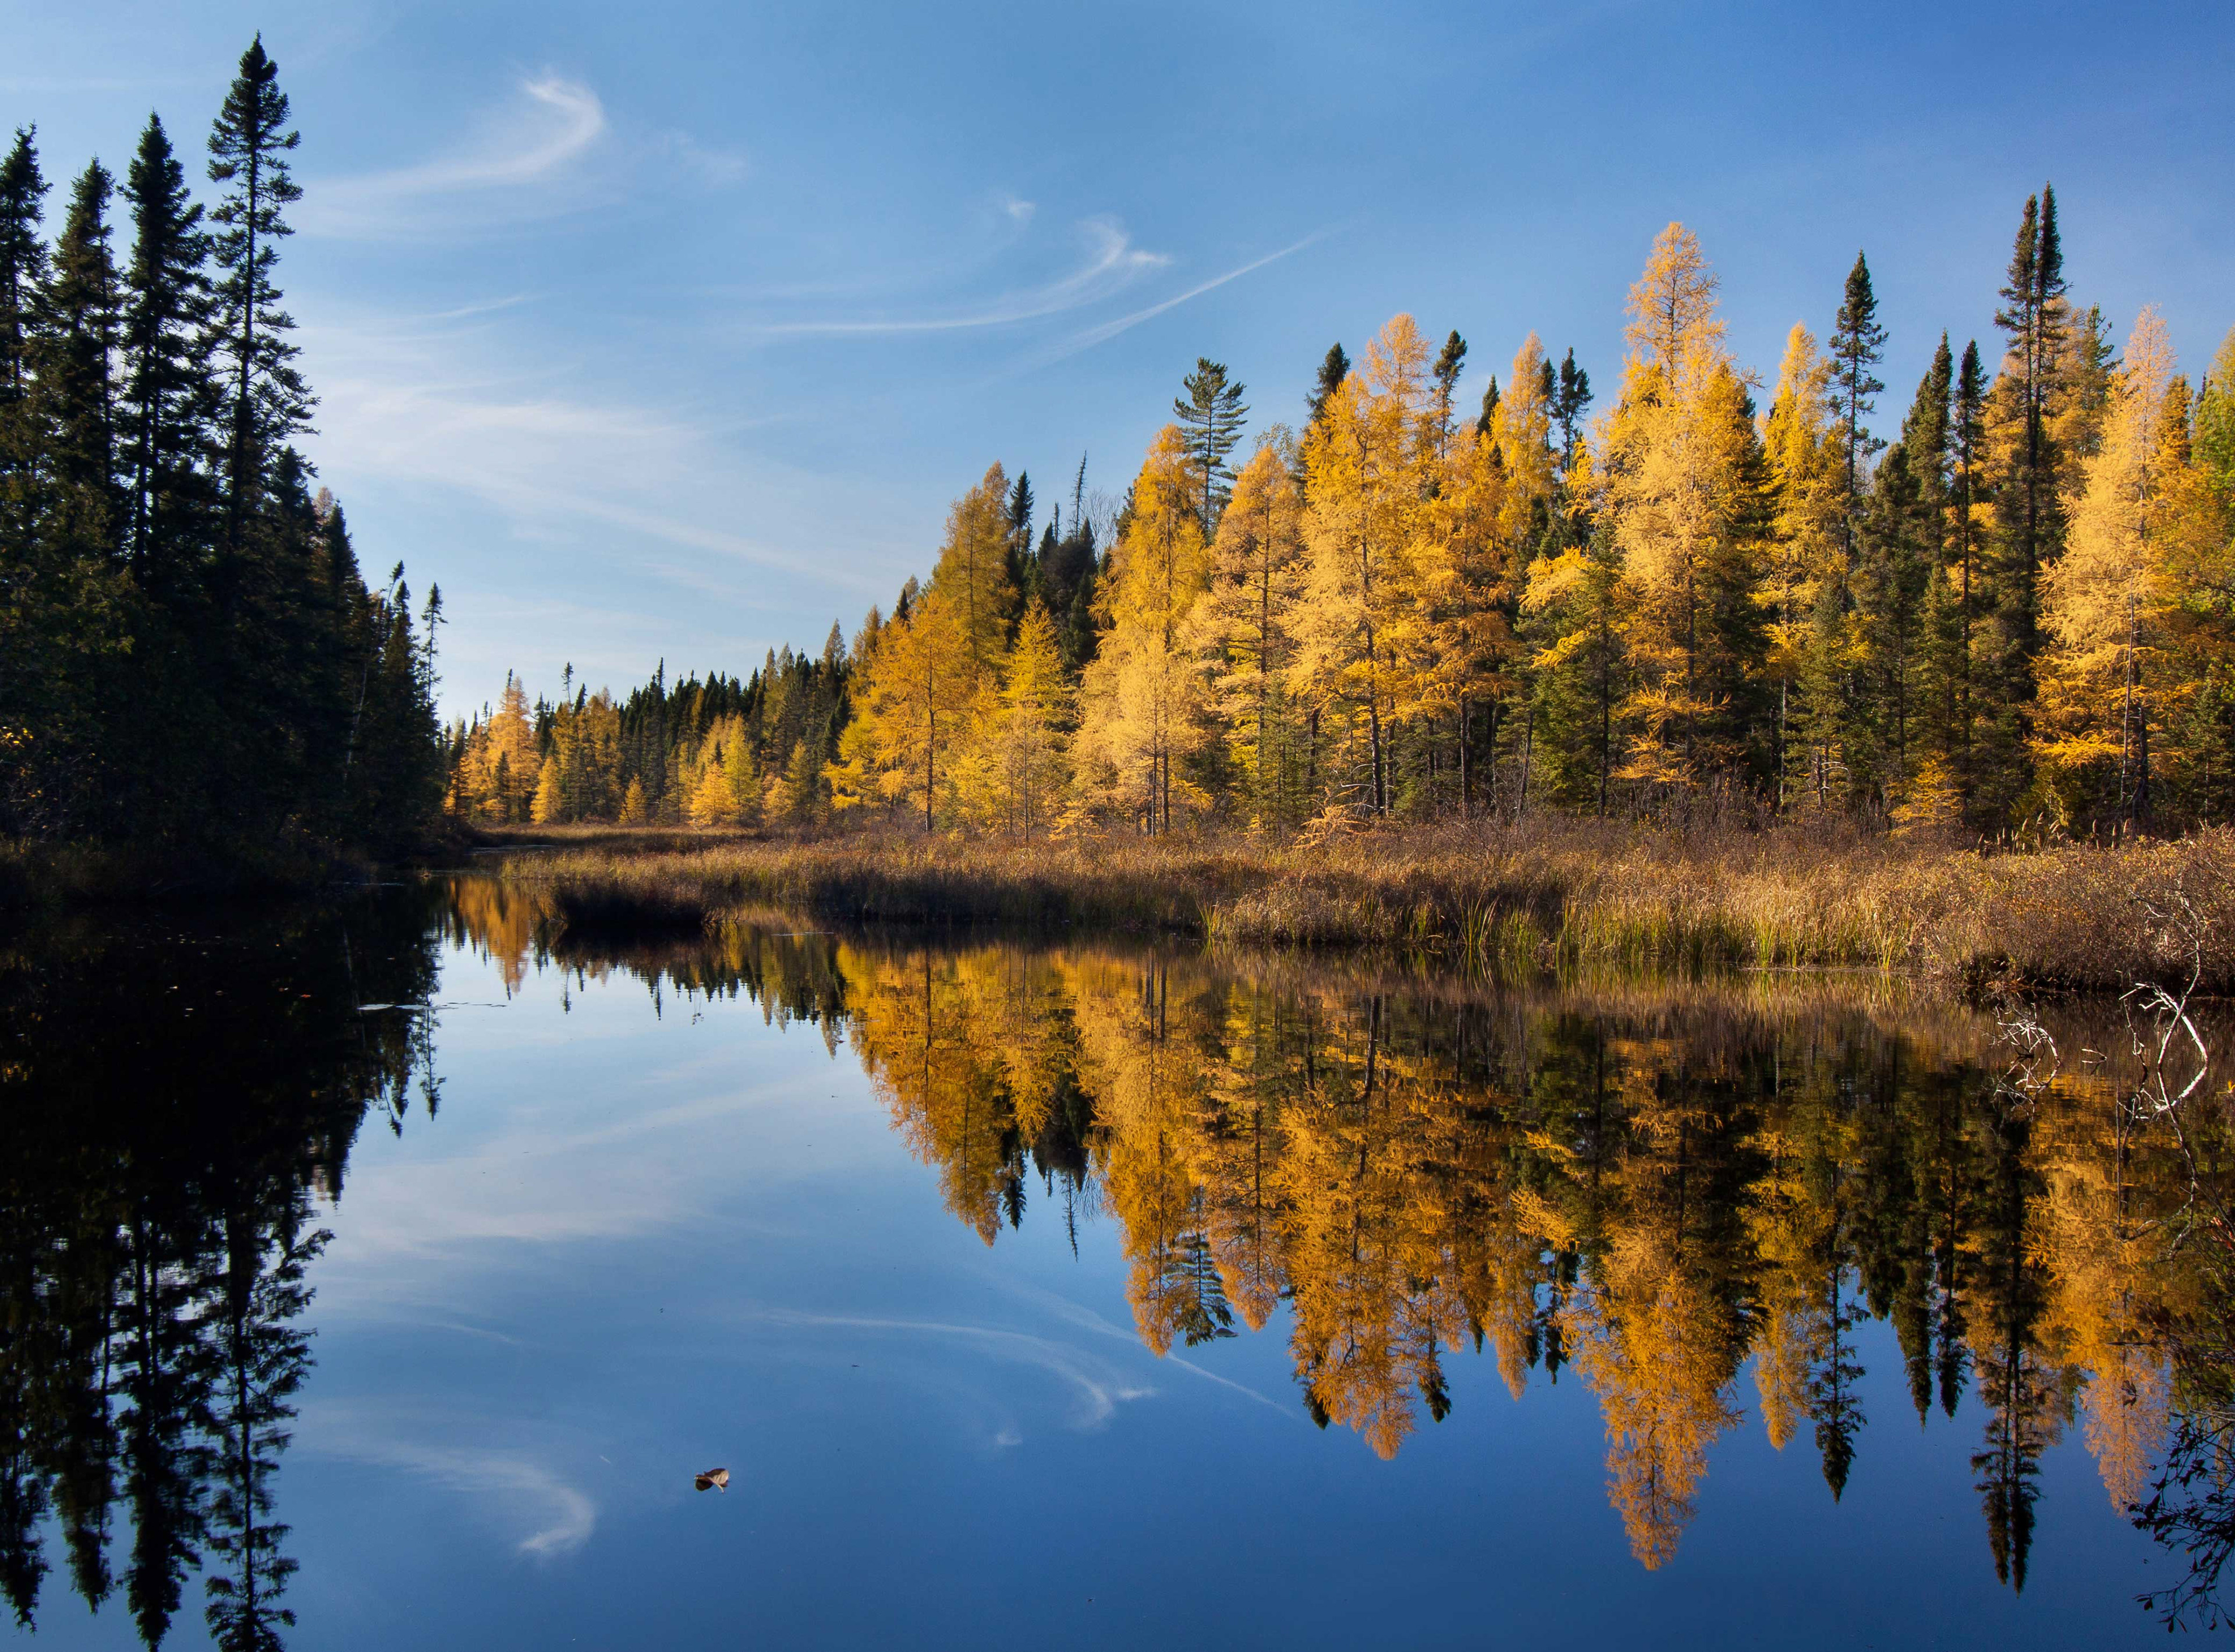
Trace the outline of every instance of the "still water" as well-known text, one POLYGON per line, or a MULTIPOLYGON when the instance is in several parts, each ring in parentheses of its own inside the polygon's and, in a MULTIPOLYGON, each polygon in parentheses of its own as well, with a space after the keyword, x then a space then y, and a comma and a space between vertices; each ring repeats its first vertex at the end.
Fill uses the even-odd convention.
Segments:
POLYGON ((0 943, 0 1561, 18 1636, 50 1646, 966 1646, 1033 1635, 1069 1645, 2122 1646, 2213 1621, 2213 1571, 2235 1537, 2224 1077, 2167 1118, 2142 1111, 2116 1006, 2066 1007, 2024 1059, 2002 1020, 1868 978, 1473 987, 1363 963, 1207 958, 1197 950, 744 927, 706 937, 560 935, 492 883, 469 881, 226 924, 87 925, 0 943))

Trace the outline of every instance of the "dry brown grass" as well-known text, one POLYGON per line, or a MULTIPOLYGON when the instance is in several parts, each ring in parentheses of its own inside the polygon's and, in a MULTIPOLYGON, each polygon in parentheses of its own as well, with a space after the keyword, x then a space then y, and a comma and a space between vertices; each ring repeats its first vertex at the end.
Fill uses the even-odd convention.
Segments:
POLYGON ((1956 979, 1974 988, 2005 982, 2100 989, 2186 975, 2189 940, 2161 914, 2188 909, 2204 921, 2206 988, 2235 987, 2235 831, 2216 829, 2173 842, 1991 855, 1803 829, 1707 836, 1597 822, 1550 821, 1369 833, 1314 847, 1262 845, 1241 839, 1092 839, 1026 846, 986 840, 864 837, 790 842, 606 829, 532 853, 515 849, 491 856, 501 877, 532 888, 569 925, 708 923, 742 908, 777 907, 872 922, 993 921, 1172 930, 1260 945, 1393 947, 1495 972, 1861 966, 1956 979))

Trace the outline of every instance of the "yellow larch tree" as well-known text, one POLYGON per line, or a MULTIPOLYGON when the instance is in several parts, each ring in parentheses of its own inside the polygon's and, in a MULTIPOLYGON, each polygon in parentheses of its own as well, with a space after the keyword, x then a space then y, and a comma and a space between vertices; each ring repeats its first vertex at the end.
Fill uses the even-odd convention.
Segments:
POLYGON ((1393 803, 1389 746, 1392 720, 1409 690, 1394 644, 1411 588, 1406 555, 1416 537, 1437 436, 1427 384, 1428 347, 1410 315, 1399 314, 1369 344, 1366 364, 1331 394, 1302 442, 1308 502, 1302 526, 1307 554, 1304 587, 1294 625, 1299 647, 1290 678, 1298 696, 1331 724, 1326 794, 1332 808, 1380 817, 1393 803))
POLYGON ((918 599, 909 613, 884 626, 856 691, 856 715, 842 738, 841 757, 854 767, 832 776, 868 786, 876 795, 920 814, 927 831, 934 829, 953 782, 948 765, 967 731, 977 670, 952 590, 935 587, 918 599))
POLYGON ((2091 814, 2134 826, 2151 813, 2152 735, 2165 729, 2166 622, 2182 596, 2167 575, 2177 514, 2174 498, 2187 463, 2186 387, 2175 397, 2174 362, 2161 317, 2152 306, 2142 311, 2128 339, 2099 450, 2082 463, 2083 487, 2064 499, 2069 525, 2063 557, 2043 570, 2042 625, 2051 643, 2041 674, 2041 757, 2056 779, 2068 818, 2091 814))
POLYGON ((1209 665, 1213 706, 1222 725, 1250 826, 1260 832, 1294 823, 1305 758, 1286 678, 1294 650, 1288 626, 1302 584, 1301 501, 1291 469, 1274 442, 1266 442, 1237 475, 1211 549, 1213 567, 1209 589, 1192 613, 1194 646, 1209 665))
POLYGON ((1765 426, 1765 448, 1774 504, 1773 526, 1758 598, 1768 617, 1767 670, 1776 687, 1776 768, 1779 808, 1791 807, 1805 766, 1807 795, 1821 797, 1828 791, 1827 768, 1832 756, 1806 740, 1798 761, 1793 751, 1795 699, 1801 692, 1813 620, 1825 583, 1840 579, 1840 481, 1829 390, 1832 369, 1808 329, 1797 322, 1789 333, 1774 397, 1765 426))
POLYGON ((1078 756, 1088 804, 1129 814, 1136 799, 1149 831, 1171 829, 1175 793, 1190 808, 1209 799, 1178 766, 1205 744, 1209 735, 1201 715, 1208 692, 1203 673, 1190 648, 1189 616, 1209 582, 1209 554, 1194 502, 1196 488, 1186 441, 1176 425, 1167 425, 1152 445, 1134 484, 1128 518, 1104 574, 1103 596, 1108 624, 1098 653, 1082 678, 1078 756))
POLYGON ((984 694, 958 779, 968 815, 977 824, 1031 839, 1045 834, 1060 813, 1069 779, 1068 734, 1073 692, 1063 664, 1055 626, 1037 596, 1027 606, 1005 665, 1000 690, 984 694))
POLYGON ((1400 614, 1395 639, 1406 661, 1404 720, 1435 731, 1451 728, 1457 762, 1440 766, 1432 744, 1428 774, 1451 773, 1462 816, 1471 815, 1475 782, 1470 765, 1475 712, 1484 704, 1491 710, 1490 744, 1496 748, 1500 715, 1520 685, 1512 670, 1520 646, 1513 627, 1531 545, 1544 531, 1556 487, 1550 442, 1550 414, 1542 388, 1545 364, 1541 343, 1532 331, 1512 360, 1512 390, 1498 402, 1489 430, 1465 429, 1445 443, 1419 512, 1406 569, 1412 596, 1400 614))
POLYGON ((1729 359, 1714 307, 1716 283, 1689 232, 1673 223, 1659 239, 1629 300, 1629 354, 1621 397, 1603 428, 1597 466, 1626 577, 1637 590, 1639 623, 1630 637, 1630 652, 1642 679, 1629 707, 1635 731, 1623 776, 1659 789, 1694 787, 1734 755, 1719 749, 1718 726, 1743 669, 1728 656, 1724 621, 1753 586, 1738 528, 1747 507, 1749 446, 1753 440, 1745 385, 1729 359))
POLYGON ((517 676, 509 672, 495 711, 486 724, 476 779, 482 812, 488 818, 501 822, 519 821, 526 816, 542 767, 524 686, 517 676))
POLYGON ((560 787, 560 767, 558 758, 554 756, 544 759, 536 785, 531 807, 531 819, 537 824, 548 823, 560 817, 562 808, 560 787))
POLYGON ((951 506, 946 536, 931 582, 933 590, 944 593, 965 640, 973 689, 993 681, 1008 642, 1009 628, 1017 615, 1018 597, 1006 512, 1008 485, 1003 466, 995 462, 979 483, 951 506))

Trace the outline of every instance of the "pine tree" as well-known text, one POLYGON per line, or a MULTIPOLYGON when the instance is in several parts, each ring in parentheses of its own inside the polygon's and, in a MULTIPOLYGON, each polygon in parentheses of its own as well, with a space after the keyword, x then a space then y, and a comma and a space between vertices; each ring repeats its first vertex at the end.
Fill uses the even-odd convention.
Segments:
POLYGON ((1863 507, 1864 464, 1884 446, 1864 428, 1863 419, 1875 409, 1875 394, 1885 387, 1870 370, 1883 357, 1887 333, 1875 320, 1878 308, 1865 255, 1860 252, 1847 278, 1842 302, 1828 347, 1833 366, 1845 477, 1842 534, 1844 555, 1851 567, 1854 559, 1857 523, 1863 507))
POLYGON ((1583 416, 1593 398, 1588 373, 1576 365, 1573 348, 1568 350, 1559 368, 1557 390, 1553 401, 1553 416, 1562 433, 1559 453, 1561 472, 1563 481, 1575 464, 1582 436, 1583 416))
POLYGON ((1009 493, 1006 507, 1008 530, 1008 574, 1010 585, 1020 593, 1037 585, 1037 570, 1033 564, 1032 530, 1037 508, 1028 475, 1021 471, 1009 493))
POLYGON ((1452 406, 1456 384, 1463 370, 1468 345, 1455 328, 1451 331, 1431 368, 1434 415, 1438 430, 1439 448, 1448 444, 1452 430, 1452 406))
POLYGON ((1313 390, 1307 396, 1307 428, 1315 425, 1320 420, 1330 397, 1349 376, 1352 364, 1340 342, 1330 345, 1318 369, 1313 390))
POLYGON ((2068 331, 2061 245, 2053 188, 2046 186, 2039 197, 2028 197, 1996 320, 2008 336, 2022 427, 2003 486, 2005 554, 2025 582, 2022 647, 2031 648, 2032 585, 2055 538, 2054 483, 2055 459, 2048 436, 2055 363, 2068 331))
POLYGON ((50 277, 36 298, 37 328, 29 352, 37 377, 29 405, 41 437, 43 488, 48 498, 46 536, 71 558, 88 563, 108 564, 117 550, 116 445, 114 388, 120 298, 107 218, 113 180, 96 160, 76 180, 62 236, 53 250, 50 277))
POLYGON ((174 592, 193 573, 208 504, 208 487, 196 460, 206 442, 208 384, 202 365, 210 300, 205 272, 208 243, 201 227, 202 208, 190 200, 183 173, 159 118, 150 115, 122 192, 132 206, 135 236, 125 278, 126 298, 122 331, 121 440, 128 514, 128 553, 143 587, 160 597, 174 592))
POLYGON ((210 135, 208 175, 213 183, 231 186, 213 214, 212 252, 220 274, 214 285, 211 325, 226 390, 224 482, 226 547, 235 564, 244 557, 267 469, 291 438, 304 429, 313 401, 294 361, 300 351, 288 337, 295 324, 279 307, 283 296, 275 281, 279 240, 292 233, 283 210, 301 198, 288 158, 299 143, 299 134, 286 128, 290 101, 277 87, 277 67, 264 50, 259 34, 240 60, 239 69, 210 135))
POLYGON ((1489 436, 1493 432, 1502 397, 1499 381, 1493 373, 1485 386, 1473 429, 1478 436, 1489 436))
POLYGON ((1986 386, 1976 342, 1970 340, 1959 363, 1951 418, 1952 515, 1957 575, 1956 603, 1959 672, 1953 764, 1956 784, 1968 812, 1975 782, 1975 678, 1981 584, 1981 537, 1989 509, 1989 488, 1984 475, 1983 423, 1986 386))
POLYGON ((1245 386, 1229 379, 1225 364, 1199 357, 1195 370, 1183 378, 1184 396, 1173 403, 1174 416, 1183 435, 1200 489, 1199 519, 1206 539, 1216 534, 1218 520, 1231 493, 1234 477, 1226 460, 1239 441, 1249 409, 1242 401, 1245 386))
POLYGON ((36 302, 44 282, 47 253, 40 234, 43 201, 48 187, 38 162, 35 128, 20 128, 0 169, 0 531, 18 544, 30 530, 31 503, 26 482, 36 460, 36 437, 28 407, 31 387, 30 347, 36 326, 36 302))

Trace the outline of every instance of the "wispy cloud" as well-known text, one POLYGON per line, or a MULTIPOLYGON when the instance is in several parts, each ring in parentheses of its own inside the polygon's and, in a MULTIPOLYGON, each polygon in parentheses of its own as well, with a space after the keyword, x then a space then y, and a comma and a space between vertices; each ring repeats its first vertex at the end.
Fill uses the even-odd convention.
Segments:
MULTIPOLYGON (((830 336, 932 333, 1002 326, 1059 315, 1111 298, 1144 275, 1170 265, 1170 256, 1137 247, 1114 218, 1097 215, 1078 226, 1086 249, 1083 263, 1065 276, 1039 286, 1009 292, 986 303, 934 314, 817 318, 768 324, 752 330, 766 336, 830 336)), ((1032 204, 1011 200, 1003 204, 1004 213, 1015 222, 1030 219, 1032 204)))
POLYGON ((1034 359, 1035 365, 1059 360, 1104 342, 1194 298, 1290 256, 1325 238, 1331 231, 1322 229, 1279 250, 1198 284, 1177 294, 1143 308, 1074 333, 1034 359))
POLYGON ((611 129, 603 104, 591 87, 552 73, 521 81, 511 103, 486 120, 480 133, 441 159, 355 177, 317 181, 307 188, 298 226, 308 233, 339 237, 386 237, 454 226, 467 213, 484 222, 571 210, 582 203, 567 185, 576 180, 579 167, 611 129))
MULTIPOLYGON (((1132 1347, 1139 1346, 1137 1334, 1118 1326, 1083 1306, 1042 1288, 1007 1279, 999 1279, 994 1282, 1017 1295, 1039 1303, 1055 1316, 1132 1347)), ((1294 1420, 1298 1413, 1249 1386, 1222 1375, 1177 1354, 1163 1355, 1164 1362, 1240 1393, 1294 1420)))
POLYGON ((305 1406, 298 1429, 308 1451, 383 1467, 400 1468, 451 1491, 507 1504, 515 1527, 530 1528, 513 1543, 516 1552, 541 1559, 552 1559, 582 1547, 594 1531, 598 1510, 593 1498, 544 1460, 547 1453, 529 1449, 462 1446, 400 1438, 396 1427, 400 1419, 372 1408, 343 1403, 305 1406))
POLYGON ((743 152, 705 146, 684 132, 672 131, 661 134, 656 147, 665 155, 679 164, 699 182, 717 188, 741 182, 750 170, 750 161, 743 152))
POLYGON ((591 522, 671 547, 801 575, 860 594, 884 587, 845 565, 738 528, 737 498, 775 492, 804 499, 820 491, 815 482, 735 452, 729 439, 744 421, 694 420, 686 408, 658 408, 582 394, 558 380, 562 370, 552 364, 514 364, 473 323, 511 300, 411 318, 360 318, 355 324, 303 330, 322 391, 322 449, 337 472, 456 490, 487 502, 528 529, 591 522))
POLYGON ((1114 1415, 1118 1404, 1154 1395, 1153 1386, 1126 1381, 1104 1362, 1052 1340, 1004 1328, 939 1321, 819 1314, 783 1309, 764 1309, 744 1316, 766 1323, 809 1328, 866 1331, 929 1337, 970 1345, 999 1360, 1042 1367, 1071 1386, 1081 1404, 1074 1423, 1083 1428, 1100 1427, 1114 1415))

